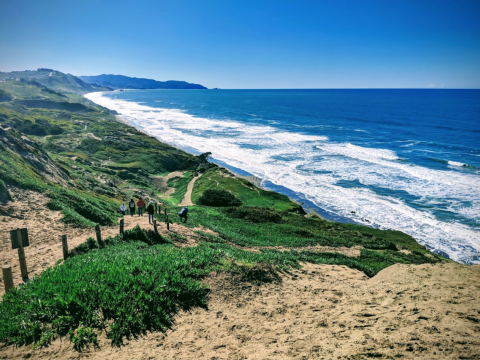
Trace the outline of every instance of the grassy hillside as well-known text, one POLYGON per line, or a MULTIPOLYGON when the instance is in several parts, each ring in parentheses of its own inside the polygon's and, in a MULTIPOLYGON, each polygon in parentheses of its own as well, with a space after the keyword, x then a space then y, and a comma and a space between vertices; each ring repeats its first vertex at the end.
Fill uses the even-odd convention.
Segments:
MULTIPOLYGON (((79 94, 86 90, 81 83, 64 74, 54 75, 57 80, 33 80, 39 71, 26 81, 11 80, 0 83, 0 202, 12 201, 7 190, 15 188, 41 192, 49 198, 48 209, 63 211, 63 222, 79 227, 91 227, 97 224, 107 225, 115 223, 119 204, 137 196, 160 198, 167 205, 171 221, 178 223, 179 204, 186 192, 189 182, 200 173, 192 192, 192 199, 195 203, 209 190, 219 190, 239 200, 239 206, 222 207, 197 205, 190 208, 188 222, 184 224, 195 237, 196 247, 177 247, 174 243, 187 238, 171 230, 165 237, 137 228, 105 241, 104 248, 92 238, 70 252, 70 258, 6 294, 0 304, 0 341, 5 344, 47 346, 57 337, 68 336, 75 349, 80 350, 90 344, 97 345, 97 333, 104 331, 114 344, 121 345, 125 339, 144 334, 148 331, 165 331, 173 322, 178 310, 207 305, 209 289, 202 281, 213 271, 227 273, 236 278, 238 282, 250 282, 257 286, 279 280, 278 272, 300 267, 304 263, 344 265, 358 270, 371 277, 394 263, 411 264, 435 263, 446 261, 417 243, 412 237, 397 231, 384 231, 358 225, 334 223, 307 215, 300 206, 281 194, 260 189, 246 180, 235 177, 225 170, 163 143, 117 121, 109 111, 81 98, 79 94), (158 177, 179 170, 184 176, 172 176, 166 184, 175 190, 169 197, 157 183, 158 177), (358 250, 358 256, 346 255, 340 249, 354 247, 358 250), (44 84, 54 84, 52 89, 44 84), (66 92, 66 88, 77 92, 66 92)), ((162 216, 157 215, 157 221, 165 221, 162 216)))
POLYGON ((119 123, 107 109, 95 105, 75 102, 78 94, 71 95, 52 90, 36 82, 7 81, 0 83, 0 90, 5 101, 0 102, 0 124, 3 129, 5 146, 0 147, 0 178, 8 185, 44 192, 52 199, 49 207, 64 210, 64 221, 79 226, 92 226, 96 223, 113 224, 118 205, 133 196, 154 196, 157 190, 149 176, 177 170, 191 169, 196 163, 195 157, 164 144, 128 126, 119 123))

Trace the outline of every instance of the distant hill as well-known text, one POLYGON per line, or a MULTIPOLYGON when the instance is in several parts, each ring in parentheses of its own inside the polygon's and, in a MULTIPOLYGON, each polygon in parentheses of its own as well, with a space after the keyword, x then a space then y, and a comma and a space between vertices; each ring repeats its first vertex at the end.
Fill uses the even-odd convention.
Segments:
POLYGON ((157 81, 152 79, 138 78, 119 75, 107 75, 90 76, 79 76, 80 79, 90 84, 96 84, 109 87, 115 89, 208 89, 202 85, 179 81, 172 80, 166 81, 157 81))
POLYGON ((7 81, 11 80, 18 81, 34 81, 50 89, 57 91, 70 93, 83 94, 98 91, 108 91, 112 89, 94 84, 87 83, 75 76, 70 74, 67 74, 51 69, 40 68, 36 70, 32 70, 8 72, 0 72, 0 81, 7 81))

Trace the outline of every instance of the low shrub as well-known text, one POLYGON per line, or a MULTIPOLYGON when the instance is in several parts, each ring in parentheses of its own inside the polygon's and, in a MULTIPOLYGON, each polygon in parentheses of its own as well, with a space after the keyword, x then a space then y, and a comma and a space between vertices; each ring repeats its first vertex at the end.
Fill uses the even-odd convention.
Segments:
POLYGON ((201 205, 218 207, 241 206, 242 202, 237 197, 230 193, 224 190, 214 189, 210 189, 205 191, 199 199, 198 198, 197 204, 201 205))

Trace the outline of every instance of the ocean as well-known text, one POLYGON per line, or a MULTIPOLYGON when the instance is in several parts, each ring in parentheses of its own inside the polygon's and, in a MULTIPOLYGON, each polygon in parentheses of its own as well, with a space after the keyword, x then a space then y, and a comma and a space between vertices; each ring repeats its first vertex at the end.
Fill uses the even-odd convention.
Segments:
POLYGON ((132 125, 164 142, 196 154, 211 151, 213 161, 242 174, 250 174, 262 179, 262 187, 284 193, 330 220, 359 223, 383 229, 399 230, 408 234, 434 252, 466 264, 480 264, 480 90, 400 89, 339 90, 132 90, 86 94, 87 98, 118 113, 132 125))

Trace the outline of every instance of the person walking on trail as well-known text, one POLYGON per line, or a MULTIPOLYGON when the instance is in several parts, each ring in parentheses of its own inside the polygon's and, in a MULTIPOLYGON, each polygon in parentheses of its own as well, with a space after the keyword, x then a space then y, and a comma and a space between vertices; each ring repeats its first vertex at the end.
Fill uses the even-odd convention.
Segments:
POLYGON ((143 216, 143 213, 145 205, 144 199, 143 201, 142 198, 138 198, 140 199, 137 202, 138 210, 138 214, 139 216, 143 216))
POLYGON ((153 223, 155 210, 152 201, 150 201, 148 206, 147 209, 148 214, 149 218, 149 223, 153 223))
POLYGON ((183 207, 185 208, 182 208, 178 214, 180 218, 180 223, 183 217, 184 221, 182 222, 186 223, 188 214, 188 207, 183 207))
POLYGON ((125 215, 127 208, 125 204, 122 204, 120 207, 120 211, 123 217, 125 215))
POLYGON ((131 199, 129 203, 130 216, 131 215, 132 217, 135 213, 135 203, 133 199, 131 199))

